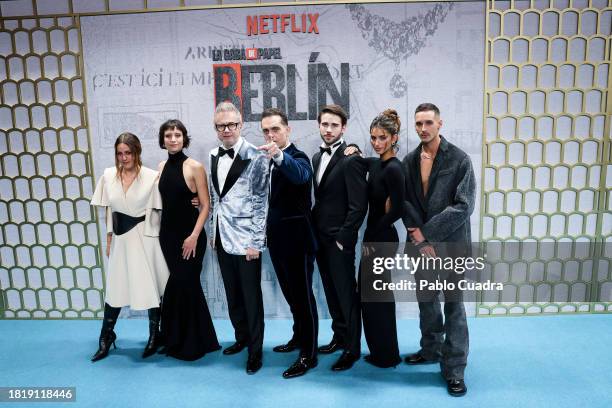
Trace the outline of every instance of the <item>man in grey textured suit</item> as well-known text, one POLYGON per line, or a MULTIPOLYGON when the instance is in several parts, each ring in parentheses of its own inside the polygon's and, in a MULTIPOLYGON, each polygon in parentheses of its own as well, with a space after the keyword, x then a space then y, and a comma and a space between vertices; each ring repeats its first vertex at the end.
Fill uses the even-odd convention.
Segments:
POLYGON ((249 356, 246 367, 247 374, 254 374, 262 367, 262 350, 264 327, 264 317, 261 287, 261 254, 265 248, 266 226, 266 218, 268 209, 269 175, 269 164, 266 155, 241 137, 242 119, 239 110, 230 102, 222 102, 215 108, 214 125, 221 145, 210 152, 210 186, 212 222, 211 241, 213 248, 217 250, 218 259, 226 293, 230 319, 235 331, 236 342, 222 352, 227 355, 237 353, 248 347, 249 356))
MULTIPOLYGON (((471 239, 470 218, 474 208, 476 183, 471 161, 468 155, 439 134, 442 123, 439 109, 433 104, 425 103, 418 106, 415 111, 415 128, 422 142, 402 160, 406 174, 406 212, 403 220, 413 247, 408 249, 413 255, 431 257, 442 256, 469 256, 471 239)), ((440 291, 420 290, 417 282, 417 298, 419 302, 421 338, 419 351, 406 357, 405 362, 410 365, 440 362, 442 374, 446 381, 449 395, 462 396, 468 391, 464 381, 464 371, 467 363, 468 347, 468 331, 465 310, 460 291, 445 292, 444 320, 442 314, 440 300, 440 291)), ((438 271, 422 271, 415 274, 416 282, 432 280, 432 273, 444 275, 438 271)), ((458 275, 451 271, 443 279, 456 280, 458 275)))

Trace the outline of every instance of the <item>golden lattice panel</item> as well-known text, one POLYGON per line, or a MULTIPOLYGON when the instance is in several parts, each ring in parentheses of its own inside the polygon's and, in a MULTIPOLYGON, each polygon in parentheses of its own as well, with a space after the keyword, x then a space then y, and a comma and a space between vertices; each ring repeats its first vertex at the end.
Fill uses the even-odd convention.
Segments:
POLYGON ((608 0, 536 1, 488 2, 483 167, 483 199, 481 239, 485 244, 504 242, 514 256, 500 257, 489 265, 487 275, 505 283, 505 293, 486 293, 478 309, 479 315, 525 313, 610 311, 611 258, 603 243, 609 242, 612 229, 610 221, 612 176, 610 161, 610 55, 611 50, 610 29, 612 10, 608 0), (538 255, 529 259, 526 252, 534 252, 538 255))
POLYGON ((94 317, 103 305, 102 293, 104 284, 98 245, 98 227, 89 202, 93 187, 90 151, 85 114, 79 25, 76 17, 2 20, 0 30, 0 206, 1 241, 0 246, 0 288, 5 318, 39 318, 94 317))

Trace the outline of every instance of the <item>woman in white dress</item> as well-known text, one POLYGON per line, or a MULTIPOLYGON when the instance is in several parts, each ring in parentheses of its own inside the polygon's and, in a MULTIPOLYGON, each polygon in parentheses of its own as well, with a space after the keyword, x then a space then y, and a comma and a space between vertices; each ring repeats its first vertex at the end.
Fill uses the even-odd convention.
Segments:
POLYGON ((91 201, 91 205, 105 207, 106 211, 108 269, 106 277, 106 284, 104 318, 99 340, 99 348, 92 358, 94 362, 106 357, 116 338, 114 327, 122 306, 129 306, 134 310, 148 310, 149 320, 149 339, 142 355, 145 358, 155 353, 161 344, 161 338, 159 330, 160 314, 160 300, 163 295, 169 273, 159 242, 159 213, 155 210, 161 210, 160 201, 155 199, 157 171, 142 166, 141 157, 142 149, 139 139, 131 133, 122 133, 115 142, 115 167, 105 169, 104 173, 97 185, 91 201))

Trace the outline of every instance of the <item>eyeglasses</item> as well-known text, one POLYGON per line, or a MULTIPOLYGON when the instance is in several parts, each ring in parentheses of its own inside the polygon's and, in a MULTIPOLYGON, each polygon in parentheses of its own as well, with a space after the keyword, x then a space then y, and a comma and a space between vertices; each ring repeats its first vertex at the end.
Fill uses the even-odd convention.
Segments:
POLYGON ((222 132, 226 130, 232 131, 236 130, 239 124, 240 123, 234 122, 233 123, 221 124, 215 124, 215 128, 218 132, 222 132))

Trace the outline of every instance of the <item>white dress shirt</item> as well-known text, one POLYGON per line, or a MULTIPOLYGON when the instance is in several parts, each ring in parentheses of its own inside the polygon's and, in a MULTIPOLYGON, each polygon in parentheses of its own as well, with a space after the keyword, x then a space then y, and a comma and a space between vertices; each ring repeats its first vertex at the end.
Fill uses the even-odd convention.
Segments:
POLYGON ((329 146, 324 143, 320 146, 324 148, 331 147, 331 155, 326 152, 322 153, 321 156, 320 163, 317 175, 317 184, 320 184, 321 180, 330 161, 332 156, 333 156, 340 145, 344 142, 342 138, 336 142, 331 146, 329 146))
MULTIPOLYGON (((240 136, 238 140, 233 147, 234 152, 234 156, 233 158, 226 154, 219 157, 217 164, 217 178, 219 186, 220 191, 223 191, 224 185, 228 174, 233 162, 237 155, 243 143, 243 140, 240 136)), ((221 146, 219 148, 219 154, 223 150, 228 150, 221 146)))

